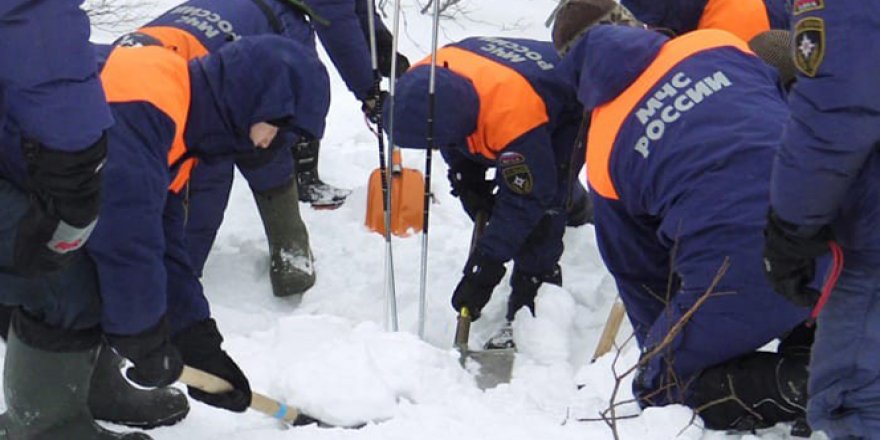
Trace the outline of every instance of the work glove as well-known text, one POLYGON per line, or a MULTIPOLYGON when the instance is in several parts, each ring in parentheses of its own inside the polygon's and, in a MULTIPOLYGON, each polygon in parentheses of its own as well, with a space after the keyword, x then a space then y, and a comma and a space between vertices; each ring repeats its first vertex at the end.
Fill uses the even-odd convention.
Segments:
POLYGON ((362 102, 361 110, 371 123, 378 124, 382 117, 383 105, 388 96, 387 92, 381 90, 376 87, 362 102))
POLYGON ((164 387, 177 381, 182 373, 183 361, 179 352, 170 342, 168 327, 164 317, 158 324, 138 334, 132 336, 106 335, 109 345, 120 355, 130 360, 135 365, 126 371, 126 376, 132 381, 144 387, 164 387))
POLYGON ((468 308, 472 321, 479 319, 482 308, 487 304, 495 287, 503 277, 506 271, 504 264, 484 255, 481 251, 475 250, 469 258, 463 271, 463 276, 453 294, 451 303, 455 310, 460 312, 463 306, 468 308))
POLYGON ((485 179, 486 168, 473 162, 467 161, 448 169, 448 177, 451 187, 451 194, 458 198, 469 217, 474 220, 478 212, 491 213, 494 206, 494 193, 497 187, 494 181, 485 179))
POLYGON ((391 77, 391 66, 394 55, 397 61, 395 78, 399 78, 410 68, 410 63, 407 57, 398 52, 396 53, 392 51, 393 43, 393 36, 388 29, 376 29, 377 63, 380 74, 384 77, 391 77))
POLYGON ((562 282, 561 268, 557 264, 552 271, 544 274, 530 274, 520 270, 515 267, 510 280, 511 292, 508 302, 507 321, 513 321, 516 313, 523 307, 527 307, 533 316, 535 316, 535 299, 539 288, 545 282, 561 286, 562 282))
POLYGON ((768 216, 768 222, 764 231, 765 241, 763 257, 765 275, 775 291, 785 297, 794 304, 805 307, 814 307, 820 296, 820 292, 808 286, 815 276, 815 258, 829 252, 829 241, 833 240, 833 235, 829 227, 825 226, 810 236, 805 237, 794 234, 797 226, 781 219, 771 210, 768 216))
POLYGON ((223 339, 218 330, 215 321, 210 318, 197 323, 175 335, 172 339, 173 344, 178 348, 186 365, 196 368, 224 379, 233 385, 234 389, 228 392, 216 394, 202 391, 188 386, 188 394, 193 398, 209 405, 235 412, 244 412, 250 405, 252 395, 248 379, 237 365, 221 347, 223 339))
POLYGON ((73 261, 77 250, 83 246, 94 228, 100 207, 101 173, 107 152, 106 135, 86 149, 76 152, 67 152, 50 149, 33 140, 26 139, 21 142, 27 167, 30 202, 28 210, 19 224, 14 250, 14 263, 16 271, 26 277, 61 269, 73 261))

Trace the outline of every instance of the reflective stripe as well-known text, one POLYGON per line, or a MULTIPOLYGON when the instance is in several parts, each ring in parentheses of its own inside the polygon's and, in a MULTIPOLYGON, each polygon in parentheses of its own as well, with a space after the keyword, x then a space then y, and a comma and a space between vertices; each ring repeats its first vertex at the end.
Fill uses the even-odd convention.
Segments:
POLYGON ((708 0, 698 25, 698 29, 717 29, 731 32, 747 42, 757 35, 771 28, 768 12, 764 0, 708 0))
POLYGON ((729 32, 718 30, 701 30, 685 34, 664 44, 654 60, 632 85, 613 100, 594 109, 592 113, 590 130, 587 141, 586 157, 589 184, 596 193, 608 199, 619 200, 619 195, 612 179, 610 168, 610 161, 613 148, 623 125, 631 115, 636 106, 657 84, 666 74, 682 61, 699 52, 725 46, 731 46, 747 53, 752 53, 745 42, 729 32))
MULTIPOLYGON (((174 165, 183 158, 187 151, 183 138, 190 102, 189 72, 186 60, 164 48, 152 46, 143 47, 116 47, 111 53, 101 73, 101 79, 108 103, 118 103, 143 101, 151 104, 170 118, 175 125, 174 139, 168 154, 168 166, 174 165)), ((188 180, 190 172, 195 163, 193 159, 187 159, 182 164, 169 189, 178 193, 188 180)))
POLYGON ((209 52, 201 42, 193 35, 181 29, 167 26, 149 26, 138 29, 138 32, 151 36, 159 40, 163 46, 174 51, 187 60, 190 60, 207 55, 209 52))
MULTIPOLYGON (((470 152, 494 160, 499 152, 516 139, 531 130, 549 121, 545 102, 523 75, 511 68, 487 58, 457 47, 444 47, 437 52, 438 65, 445 66, 457 74, 471 81, 479 98, 480 105, 476 130, 467 139, 470 152)), ((430 63, 430 57, 426 57, 413 67, 430 63)))

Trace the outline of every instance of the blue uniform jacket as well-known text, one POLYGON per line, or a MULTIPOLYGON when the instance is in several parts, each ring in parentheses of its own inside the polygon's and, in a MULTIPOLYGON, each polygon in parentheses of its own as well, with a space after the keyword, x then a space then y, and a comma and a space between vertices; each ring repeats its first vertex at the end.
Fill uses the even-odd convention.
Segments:
MULTIPOLYGON (((587 34, 564 59, 559 71, 578 87, 578 99, 594 114, 589 137, 587 166, 595 208, 595 222, 600 252, 617 285, 642 349, 654 348, 711 285, 726 259, 730 267, 713 291, 719 293, 703 305, 669 348, 669 354, 657 355, 640 376, 636 390, 651 391, 663 386, 668 360, 682 383, 704 368, 755 350, 807 317, 807 309, 796 308, 774 292, 764 278, 761 263, 762 234, 769 202, 767 192, 770 168, 788 114, 782 91, 776 86, 776 75, 759 58, 728 45, 701 49, 675 63, 667 70, 652 64, 670 39, 653 32, 633 28, 599 26, 587 34), (626 112, 613 136, 607 161, 595 160, 602 145, 598 130, 608 130, 597 117, 597 107, 608 112, 606 105, 637 88, 650 66, 659 76, 626 112)), ((696 46, 707 32, 737 42, 736 37, 721 30, 690 34, 689 44, 696 46)))
MULTIPOLYGON (((554 69, 559 59, 550 43, 531 40, 475 36, 447 46, 443 50, 455 49, 490 60, 502 69, 512 69, 530 90, 526 94, 540 101, 540 115, 546 121, 524 132, 502 145, 490 145, 497 157, 469 149, 467 138, 478 130, 485 131, 487 139, 492 137, 491 131, 510 128, 501 126, 487 127, 478 122, 481 106, 493 111, 507 112, 506 126, 515 125, 514 119, 524 117, 518 112, 534 112, 535 108, 515 103, 507 107, 490 96, 480 96, 471 81, 456 73, 456 59, 448 62, 449 69, 438 67, 435 119, 435 140, 452 172, 472 170, 474 162, 482 166, 478 170, 496 167, 496 179, 499 189, 490 221, 477 246, 484 254, 498 261, 508 261, 524 251, 523 246, 527 238, 546 214, 552 214, 564 221, 564 208, 568 187, 568 166, 582 111, 574 96, 574 90, 561 81, 554 69), (513 190, 504 177, 504 163, 520 160, 527 166, 531 174, 531 191, 526 194, 513 190)), ((395 142, 403 148, 426 148, 426 128, 428 65, 419 65, 402 76, 398 84, 394 115, 395 142)), ((541 244, 545 249, 536 253, 544 255, 522 265, 527 272, 538 273, 552 269, 562 251, 561 226, 556 237, 541 244)), ((519 86, 511 82, 499 85, 505 92, 519 93, 519 86)), ((583 160, 576 160, 575 169, 580 169, 583 160)))
POLYGON ((780 217, 801 227, 803 233, 808 235, 824 225, 831 224, 839 243, 844 247, 848 261, 862 260, 864 264, 875 265, 880 263, 880 207, 876 202, 880 196, 880 185, 876 179, 880 170, 880 158, 877 153, 877 143, 880 138, 880 89, 875 84, 880 61, 872 35, 878 32, 860 17, 869 8, 876 9, 877 1, 827 6, 795 16, 793 28, 795 61, 799 68, 798 79, 789 96, 792 117, 787 126, 783 143, 775 162, 771 187, 771 204, 780 217))
MULTIPOLYGON (((129 102, 113 102, 110 107, 117 122, 108 132, 108 159, 104 171, 103 201, 98 224, 86 248, 97 267, 104 310, 103 327, 106 333, 125 335, 135 334, 153 326, 166 313, 175 331, 209 317, 209 309, 200 284, 190 265, 185 245, 181 196, 168 191, 168 186, 178 169, 169 166, 168 155, 179 123, 150 102, 134 100, 129 102)), ((189 69, 189 82, 165 85, 178 91, 187 88, 190 95, 183 134, 189 155, 205 158, 239 154, 253 149, 244 150, 250 126, 259 121, 287 120, 303 133, 317 130, 314 124, 322 124, 329 104, 299 99, 304 96, 313 96, 315 87, 327 87, 319 61, 303 45, 275 36, 246 38, 225 46, 212 55, 189 62, 167 50, 149 47, 116 49, 151 51, 152 63, 142 77, 132 76, 125 79, 139 84, 154 80, 152 66, 160 70, 189 69)), ((0 144, 3 149, 1 175, 25 188, 24 165, 14 125, 6 124, 0 144)))
POLYGON ((0 125, 7 116, 30 138, 34 138, 50 148, 65 151, 78 151, 93 144, 113 122, 94 66, 94 53, 88 41, 90 31, 88 17, 79 7, 80 1, 52 1, 4 0, 0 5, 0 125))
MULTIPOLYGON (((743 1, 756 1, 752 0, 706 0, 621 0, 622 4, 630 10, 637 18, 650 26, 669 29, 679 35, 699 28, 699 23, 709 1, 733 3, 743 1)), ((771 29, 788 29, 790 21, 789 6, 790 0, 756 0, 763 1, 771 29)))
MULTIPOLYGON (((361 100, 367 97, 374 83, 370 59, 369 42, 366 38, 366 7, 360 5, 364 0, 310 0, 306 2, 318 15, 327 20, 330 24, 310 23, 303 14, 283 0, 259 0, 268 7, 269 11, 264 11, 258 4, 258 0, 190 0, 166 12, 145 26, 167 26, 182 29, 193 35, 211 52, 225 44, 242 36, 277 33, 306 45, 316 55, 314 37, 316 31, 335 66, 350 90, 361 100)), ((382 27, 381 21, 377 18, 377 27, 382 27)))

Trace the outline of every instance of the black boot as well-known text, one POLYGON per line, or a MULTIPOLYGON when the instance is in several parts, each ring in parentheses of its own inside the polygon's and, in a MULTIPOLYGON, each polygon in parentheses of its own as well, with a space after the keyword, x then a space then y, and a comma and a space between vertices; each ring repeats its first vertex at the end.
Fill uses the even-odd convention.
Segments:
POLYGON ((189 408, 188 401, 184 393, 173 387, 150 389, 142 389, 132 386, 122 375, 120 370, 125 360, 106 346, 101 349, 95 366, 88 398, 89 408, 96 419, 143 429, 149 429, 161 426, 170 426, 180 421, 188 414, 189 408))
POLYGON ((311 203, 312 207, 318 209, 333 209, 342 205, 351 191, 326 184, 320 178, 318 172, 318 161, 320 146, 320 140, 301 140, 294 145, 292 150, 295 163, 295 171, 298 185, 300 201, 311 203))
POLYGON ((0 416, 0 438, 12 440, 151 440, 146 434, 138 433, 119 434, 103 429, 95 423, 87 405, 90 378, 100 342, 100 332, 97 328, 77 331, 64 330, 47 326, 19 311, 14 314, 12 329, 9 334, 3 376, 7 412, 0 416))
POLYGON ((807 384, 808 380, 807 361, 803 356, 786 357, 776 353, 754 352, 704 370, 694 383, 694 392, 688 404, 697 410, 704 421, 706 428, 718 430, 752 431, 773 426, 780 422, 794 422, 804 419, 807 399, 807 384))
MULTIPOLYGON (((144 429, 175 424, 188 414, 189 406, 185 394, 175 388, 167 387, 148 390, 134 387, 121 374, 120 368, 124 360, 105 345, 100 351, 92 376, 88 399, 89 409, 95 419, 144 429)), ((8 342, 8 333, 14 308, 0 305, 0 336, 8 342)))

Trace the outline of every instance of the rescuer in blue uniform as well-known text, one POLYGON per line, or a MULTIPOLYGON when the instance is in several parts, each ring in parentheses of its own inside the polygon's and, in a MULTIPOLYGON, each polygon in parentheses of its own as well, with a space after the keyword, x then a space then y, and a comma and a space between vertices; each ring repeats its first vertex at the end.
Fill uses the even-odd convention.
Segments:
MULTIPOLYGON (((456 311, 466 306, 476 319, 506 272, 504 263, 514 260, 510 283, 512 290, 508 303, 507 320, 512 320, 519 309, 526 306, 534 313, 535 294, 543 282, 562 284, 558 262, 563 250, 562 238, 567 220, 570 195, 579 184, 575 179, 583 163, 582 156, 571 156, 583 112, 571 88, 562 82, 554 70, 559 59, 550 43, 531 40, 475 36, 441 48, 438 53, 434 142, 449 166, 449 177, 454 192, 471 218, 481 211, 490 215, 486 229, 464 267, 463 276, 453 295, 452 302, 456 311), (494 181, 486 181, 486 170, 496 169, 494 181)), ((426 139, 427 96, 430 58, 425 58, 400 78, 395 99, 395 141, 403 148, 427 148, 426 139)))
MULTIPOLYGON (((600 252, 616 283, 643 355, 633 389, 642 406, 683 403, 699 410, 707 428, 749 430, 803 418, 806 399, 806 356, 788 351, 785 343, 779 353, 756 352, 760 347, 797 327, 808 317, 808 309, 782 301, 762 275, 760 248, 769 200, 767 196, 770 168, 788 113, 776 73, 752 53, 742 39, 721 30, 700 30, 672 39, 647 29, 602 25, 591 28, 578 41, 554 40, 559 48, 569 47, 558 71, 577 87, 578 99, 592 115, 586 162, 596 218, 595 222, 600 252), (684 323, 676 337, 666 340, 677 323, 684 323)), ((582 34, 555 28, 554 36, 582 34)), ((577 20, 560 20, 572 27, 577 20)))
POLYGON ((872 37, 880 28, 876 14, 880 2, 844 0, 834 2, 797 0, 793 2, 792 50, 798 78, 788 98, 791 110, 780 149, 775 158, 770 189, 771 207, 764 251, 767 274, 777 291, 797 304, 814 306, 820 294, 804 284, 815 271, 814 257, 827 253, 833 240, 842 248, 843 264, 839 280, 818 316, 816 338, 810 364, 808 420, 812 428, 823 431, 832 439, 878 438, 880 434, 880 358, 880 320, 876 319, 880 310, 880 184, 877 179, 880 163, 876 148, 880 135, 880 92, 874 83, 880 60, 880 51, 872 37))
MULTIPOLYGON (((317 57, 315 38, 316 32, 340 74, 367 114, 375 113, 380 94, 371 67, 365 0, 310 0, 306 2, 282 0, 191 0, 169 10, 134 33, 124 36, 117 43, 121 45, 149 44, 154 40, 190 59, 212 52, 228 43, 246 35, 277 34, 301 43, 309 48, 311 56, 317 57)), ((300 215, 297 200, 312 202, 313 206, 334 207, 340 205, 348 193, 325 184, 318 178, 318 152, 320 139, 300 138, 291 145, 293 155, 281 154, 216 159, 202 162, 193 172, 193 179, 188 190, 190 207, 187 228, 190 253, 195 268, 201 274, 226 209, 233 178, 234 163, 251 186, 267 234, 271 257, 270 278, 275 296, 302 294, 315 283, 316 277, 307 229, 300 215)), ((388 77, 392 58, 390 33, 376 15, 379 71, 388 77)), ((406 58, 396 53, 400 72, 409 67, 406 58)))
MULTIPOLYGON (((127 378, 145 387, 163 387, 177 380, 184 363, 224 378, 234 386, 234 391, 213 395, 190 389, 191 397, 231 411, 244 411, 250 403, 249 381, 221 347, 222 340, 185 249, 183 192, 195 159, 239 154, 259 148, 276 149, 291 136, 322 136, 330 88, 320 62, 298 43, 275 36, 246 38, 190 63, 162 47, 115 48, 101 69, 101 82, 117 123, 107 132, 108 160, 103 166, 104 180, 100 219, 85 249, 68 266, 39 279, 30 278, 16 271, 16 257, 10 246, 0 246, 0 302, 21 306, 12 317, 4 375, 8 411, 0 420, 0 426, 10 438, 38 438, 105 439, 121 437, 95 425, 87 403, 90 378, 102 332, 111 347, 134 363, 127 378)), ((27 208, 28 170, 31 160, 17 124, 7 119, 0 138, 0 186, 5 214, 0 221, 0 243, 14 243, 27 208)), ((140 434, 124 438, 149 438, 140 434)))

